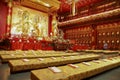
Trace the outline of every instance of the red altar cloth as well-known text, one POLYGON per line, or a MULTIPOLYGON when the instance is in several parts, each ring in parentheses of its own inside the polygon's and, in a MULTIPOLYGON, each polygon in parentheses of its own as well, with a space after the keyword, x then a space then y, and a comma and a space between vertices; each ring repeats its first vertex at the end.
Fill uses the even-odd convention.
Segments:
POLYGON ((53 48, 51 44, 52 44, 52 41, 50 41, 40 40, 42 41, 30 38, 27 39, 23 38, 12 37, 11 39, 10 37, 11 46, 11 50, 53 50, 53 48))
POLYGON ((71 49, 74 51, 80 50, 84 50, 89 48, 89 46, 85 45, 73 45, 71 49))

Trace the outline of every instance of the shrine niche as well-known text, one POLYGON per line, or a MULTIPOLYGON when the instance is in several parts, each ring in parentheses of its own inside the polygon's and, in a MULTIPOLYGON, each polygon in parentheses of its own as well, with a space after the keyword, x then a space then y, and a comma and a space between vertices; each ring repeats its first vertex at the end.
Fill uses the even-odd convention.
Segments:
POLYGON ((11 29, 11 34, 14 35, 21 35, 32 36, 43 37, 47 37, 48 35, 48 15, 49 14, 45 13, 35 10, 20 6, 18 6, 14 5, 13 8, 12 16, 11 29))

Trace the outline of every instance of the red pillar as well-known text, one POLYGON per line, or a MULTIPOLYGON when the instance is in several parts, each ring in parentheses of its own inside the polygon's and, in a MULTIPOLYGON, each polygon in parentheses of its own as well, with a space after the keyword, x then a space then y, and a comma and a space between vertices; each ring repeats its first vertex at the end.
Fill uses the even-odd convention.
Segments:
POLYGON ((7 27, 7 18, 8 8, 7 3, 1 2, 0 3, 0 37, 1 39, 4 35, 5 37, 5 35, 7 32, 6 33, 7 27))
POLYGON ((48 34, 50 37, 50 33, 52 32, 52 20, 53 16, 51 15, 49 15, 49 23, 48 21, 49 25, 48 30, 48 34))
POLYGON ((92 25, 92 49, 96 49, 97 45, 97 34, 96 25, 92 25))

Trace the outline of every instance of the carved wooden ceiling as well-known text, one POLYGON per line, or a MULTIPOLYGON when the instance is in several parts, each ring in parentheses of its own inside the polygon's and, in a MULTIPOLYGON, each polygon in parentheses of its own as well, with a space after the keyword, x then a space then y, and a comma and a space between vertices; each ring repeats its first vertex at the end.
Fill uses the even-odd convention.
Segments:
POLYGON ((60 2, 57 0, 22 0, 20 1, 21 5, 33 8, 43 11, 43 12, 52 13, 56 12, 59 8, 60 6, 60 2))
MULTIPOLYGON (((61 14, 66 12, 70 12, 71 6, 69 3, 70 0, 59 0, 61 3, 60 7, 58 11, 58 14, 61 14)), ((79 9, 81 7, 89 5, 94 4, 100 1, 103 1, 101 0, 76 0, 76 8, 79 9)))
MULTIPOLYGON (((39 9, 46 12, 51 12, 58 10, 57 12, 59 13, 57 14, 64 14, 66 12, 70 12, 71 8, 71 4, 69 2, 73 0, 14 0, 12 1, 17 1, 21 2, 22 5, 35 8, 39 9)), ((103 1, 101 0, 76 0, 76 8, 78 9, 84 6, 91 5, 96 3, 100 1, 103 1)), ((10 0, 3 0, 1 1, 8 2, 12 0, 10 0)))

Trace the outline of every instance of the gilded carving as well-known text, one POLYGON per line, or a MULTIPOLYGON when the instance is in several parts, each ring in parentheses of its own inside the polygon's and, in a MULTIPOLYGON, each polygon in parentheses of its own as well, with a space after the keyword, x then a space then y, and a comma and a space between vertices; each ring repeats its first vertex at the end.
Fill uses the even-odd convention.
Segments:
POLYGON ((48 36, 48 15, 49 14, 45 13, 31 9, 25 7, 19 6, 14 6, 13 9, 12 17, 12 21, 11 34, 19 35, 34 36, 40 37, 44 37, 48 36))

